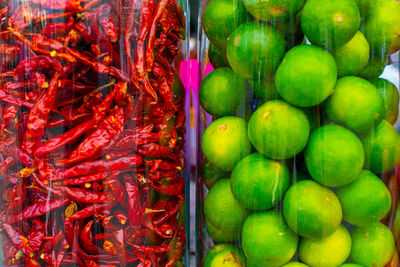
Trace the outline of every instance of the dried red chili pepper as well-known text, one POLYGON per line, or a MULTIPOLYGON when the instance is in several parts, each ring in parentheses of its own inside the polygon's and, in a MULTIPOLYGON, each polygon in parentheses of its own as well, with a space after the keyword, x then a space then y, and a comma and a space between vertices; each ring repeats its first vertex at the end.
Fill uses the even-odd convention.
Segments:
POLYGON ((127 196, 129 204, 128 210, 129 222, 131 226, 136 226, 140 225, 143 217, 143 211, 142 209, 138 186, 134 183, 129 181, 125 181, 125 186, 127 194, 127 196))
POLYGON ((32 227, 27 237, 29 241, 30 246, 34 251, 38 251, 42 245, 44 236, 45 236, 45 225, 41 221, 37 219, 33 219, 32 222, 32 227))
POLYGON ((92 238, 91 233, 94 220, 90 220, 85 226, 82 230, 80 234, 80 241, 83 248, 84 249, 89 253, 92 254, 98 254, 99 248, 92 242, 92 238))

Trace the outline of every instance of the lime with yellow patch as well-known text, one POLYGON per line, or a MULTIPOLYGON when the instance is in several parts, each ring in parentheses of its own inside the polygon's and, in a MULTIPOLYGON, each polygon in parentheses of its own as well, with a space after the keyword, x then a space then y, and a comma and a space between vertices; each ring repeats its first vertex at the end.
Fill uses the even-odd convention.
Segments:
POLYGON ((386 80, 381 78, 376 78, 378 79, 371 80, 371 83, 375 85, 379 92, 382 96, 384 101, 385 111, 384 119, 393 125, 395 124, 398 118, 399 112, 399 91, 397 87, 392 83, 386 80))
POLYGON ((245 261, 244 256, 241 250, 237 247, 230 244, 221 243, 216 245, 208 251, 206 256, 204 260, 204 267, 245 267, 245 261))
POLYGON ((204 214, 206 221, 206 226, 211 237, 218 242, 233 242, 239 239, 243 223, 246 218, 248 213, 247 211, 232 194, 230 186, 230 182, 228 179, 224 179, 217 182, 209 191, 204 201, 204 214), (214 235, 215 232, 218 235, 214 235))
POLYGON ((275 211, 269 211, 267 212, 250 214, 243 225, 241 242, 243 251, 251 266, 272 267, 282 265, 290 261, 296 252, 298 243, 298 238, 289 228, 279 213, 275 211))
POLYGON ((249 121, 248 131, 250 140, 254 146, 259 152, 267 157, 274 159, 285 159, 293 157, 303 150, 307 143, 310 130, 310 126, 305 113, 301 110, 281 100, 273 100, 267 102, 261 106, 254 112, 249 121))
POLYGON ((302 180, 290 187, 285 196, 283 202, 283 211, 284 217, 290 228, 299 235, 311 239, 319 239, 324 238, 330 235, 338 228, 341 223, 342 217, 342 210, 340 202, 334 193, 328 188, 324 187, 317 183, 311 180, 302 180))
POLYGON ((341 225, 330 235, 322 239, 315 240, 311 239, 303 238, 300 240, 299 247, 298 251, 300 260, 305 263, 312 267, 336 267, 345 262, 350 254, 352 241, 349 233, 347 229, 342 225, 341 225))
POLYGON ((277 70, 275 77, 275 82, 277 90, 282 98, 292 104, 301 107, 311 107, 319 104, 329 97, 335 85, 337 77, 337 69, 335 61, 332 55, 326 51, 318 47, 309 45, 301 45, 293 48, 287 52, 277 70))
POLYGON ((239 200, 242 205, 251 210, 267 210, 278 204, 289 186, 290 175, 287 166, 282 162, 274 161, 266 158, 262 155, 258 153, 254 153, 245 157, 237 164, 232 173, 231 178, 231 188, 234 196, 239 200))
POLYGON ((225 171, 231 171, 240 160, 251 152, 251 145, 247 133, 247 125, 245 121, 239 117, 227 116, 228 117, 223 117, 212 122, 206 129, 202 137, 201 146, 203 153, 207 160, 217 168, 219 168, 225 171))
POLYGON ((296 13, 304 4, 306 0, 288 0, 284 1, 280 0, 243 0, 244 4, 251 15, 252 15, 256 18, 263 21, 272 22, 276 20, 281 20, 283 21, 288 19, 296 13))

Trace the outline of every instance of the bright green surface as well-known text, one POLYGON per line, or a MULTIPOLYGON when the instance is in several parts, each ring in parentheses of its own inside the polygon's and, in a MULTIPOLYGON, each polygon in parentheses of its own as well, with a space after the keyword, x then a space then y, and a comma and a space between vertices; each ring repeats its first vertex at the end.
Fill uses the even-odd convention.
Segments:
POLYGON ((333 56, 319 47, 307 45, 301 45, 293 48, 287 52, 277 70, 275 78, 275 83, 278 91, 282 98, 291 103, 297 106, 304 107, 309 107, 319 104, 327 98, 331 93, 335 85, 337 77, 337 68, 333 56))
POLYGON ((348 231, 345 227, 341 225, 338 229, 329 236, 323 239, 314 240, 303 238, 300 241, 299 247, 298 251, 300 260, 312 267, 336 267, 345 262, 348 257, 350 253, 352 241, 350 235, 348 231))
POLYGON ((305 267, 309 266, 303 263, 297 262, 290 262, 284 265, 281 266, 283 267, 305 267))
POLYGON ((333 233, 340 225, 342 218, 342 211, 340 203, 335 194, 328 188, 322 186, 311 180, 303 180, 291 186, 284 197, 283 206, 283 213, 286 221, 292 230, 301 236, 313 239, 317 239, 326 237, 333 233))
POLYGON ((206 76, 201 85, 199 93, 199 98, 201 106, 210 114, 219 117, 230 115, 234 115, 238 109, 246 88, 246 84, 244 79, 240 77, 233 71, 229 68, 225 67, 216 69, 206 76))
POLYGON ((234 195, 246 208, 253 210, 266 210, 271 208, 279 202, 288 188, 290 176, 289 171, 285 164, 280 162, 268 159, 258 153, 253 153, 242 159, 236 166, 232 173, 231 180, 231 188, 234 195))
POLYGON ((285 20, 292 16, 302 7, 306 0, 288 0, 284 1, 280 0, 243 0, 244 3, 248 11, 257 19, 270 22, 276 20, 285 20))
POLYGON ((257 80, 255 81, 249 80, 249 83, 255 94, 260 100, 261 101, 266 101, 270 100, 279 99, 280 97, 277 91, 275 86, 275 82, 273 78, 269 78, 261 81, 257 80))
POLYGON ((334 93, 327 99, 325 109, 328 116, 335 123, 340 124, 353 131, 359 133, 365 133, 376 127, 381 121, 384 115, 384 103, 383 98, 375 86, 368 81, 358 77, 352 76, 348 76, 338 80, 335 87, 334 93))
POLYGON ((237 240, 240 234, 243 223, 247 216, 247 211, 234 197, 231 191, 229 179, 223 179, 218 182, 211 188, 204 201, 204 214, 209 227, 213 228, 209 232, 215 241, 222 242, 232 242, 237 240), (222 230, 224 235, 213 236, 213 230, 222 230))
POLYGON ((257 109, 250 118, 248 130, 250 140, 256 149, 262 154, 273 159, 286 159, 294 156, 304 149, 308 140, 310 128, 307 118, 303 111, 281 100, 274 100, 272 101, 268 101, 257 109))
POLYGON ((251 152, 251 145, 247 135, 247 128, 246 123, 243 119, 236 117, 228 116, 216 120, 207 127, 202 137, 201 146, 205 157, 216 167, 226 171, 231 171, 239 160, 251 152))
POLYGON ((361 142, 357 136, 349 130, 337 125, 325 125, 314 131, 311 136, 307 147, 305 151, 305 161, 307 168, 313 179, 326 186, 333 187, 343 186, 355 180, 359 174, 364 164, 364 150, 361 142))
POLYGON ((397 120, 399 113, 399 92, 396 86, 392 83, 384 79, 380 78, 376 79, 370 81, 375 85, 379 92, 382 96, 384 100, 385 111, 385 115, 384 119, 393 125, 397 120))
POLYGON ((268 267, 279 266, 288 262, 294 255, 296 251, 298 242, 298 237, 288 228, 280 214, 275 211, 268 211, 268 212, 253 214, 249 215, 243 226, 242 235, 242 248, 247 258, 257 266, 268 267))
POLYGON ((365 267, 382 267, 389 262, 393 255, 395 249, 395 245, 394 240, 392 233, 389 228, 384 225, 380 223, 376 223, 364 228, 357 228, 351 232, 352 242, 352 248, 350 256, 350 260, 355 263, 357 263, 365 267))
POLYGON ((213 248, 209 250, 204 260, 204 267, 221 267, 219 266, 228 267, 245 267, 245 260, 242 251, 237 247, 229 244, 225 244, 216 244, 213 248))

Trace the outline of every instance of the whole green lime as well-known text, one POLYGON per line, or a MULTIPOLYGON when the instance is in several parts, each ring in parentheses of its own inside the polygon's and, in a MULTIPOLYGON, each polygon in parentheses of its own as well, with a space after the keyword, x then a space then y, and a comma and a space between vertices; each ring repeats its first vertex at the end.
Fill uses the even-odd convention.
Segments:
POLYGON ((283 36, 270 26, 256 22, 248 22, 238 27, 232 34, 229 39, 227 46, 227 57, 230 65, 235 72, 241 76, 251 80, 260 79, 262 80, 271 76, 279 64, 285 52, 285 40, 283 36))
POLYGON ((243 226, 242 235, 242 248, 246 257, 257 266, 268 267, 279 266, 289 262, 296 252, 298 242, 298 238, 288 227, 279 213, 275 211, 267 211, 269 212, 257 213, 249 215, 243 226))
POLYGON ((299 235, 311 239, 320 239, 328 236, 334 232, 340 225, 342 218, 342 209, 339 201, 334 193, 328 188, 324 187, 317 183, 311 180, 303 180, 291 186, 284 197, 283 206, 283 211, 284 217, 290 228, 299 235))
POLYGON ((290 0, 286 1, 278 0, 243 0, 244 4, 251 15, 260 20, 271 22, 275 20, 284 20, 288 19, 296 13, 304 4, 305 0, 290 0))
POLYGON ((237 111, 246 89, 246 81, 229 68, 223 67, 225 68, 219 68, 214 70, 205 77, 200 87, 199 98, 201 105, 209 114, 219 117, 230 115, 234 115, 237 111))
POLYGON ((375 173, 381 173, 389 171, 393 169, 400 164, 400 134, 396 130, 390 123, 385 120, 383 120, 376 128, 372 130, 367 134, 361 137, 364 146, 365 154, 365 164, 368 169, 375 173))
POLYGON ((358 7, 354 1, 355 0, 331 0, 327 1, 313 0, 308 0, 303 8, 301 16, 301 26, 305 34, 311 43, 329 48, 332 48, 340 46, 351 40, 360 27, 361 19, 358 7))
POLYGON ((375 85, 379 92, 382 96, 384 100, 385 111, 385 115, 384 119, 393 125, 396 123, 399 113, 399 92, 396 86, 392 83, 386 80, 381 78, 378 78, 371 81, 371 83, 375 85))
POLYGON ((355 263, 359 264, 366 267, 382 267, 390 261, 394 253, 395 249, 395 244, 394 239, 392 233, 389 228, 384 225, 380 223, 374 223, 366 227, 354 229, 351 234, 352 242, 352 247, 350 256, 350 260, 355 263))
POLYGON ((258 80, 252 81, 254 80, 249 80, 249 83, 255 94, 259 99, 260 101, 264 101, 279 99, 280 97, 276 89, 275 84, 274 78, 269 78, 265 80, 258 80))
POLYGON ((301 45, 291 49, 287 52, 277 70, 275 78, 275 83, 278 91, 282 98, 291 103, 297 106, 304 107, 310 107, 321 103, 330 95, 335 85, 337 77, 337 69, 335 61, 331 54, 318 47, 307 45, 301 45))
POLYGON ((228 60, 226 56, 226 51, 216 46, 212 43, 210 42, 208 50, 208 58, 214 69, 222 67, 229 67, 229 63, 228 60))
POLYGON ((364 35, 359 31, 352 37, 352 39, 343 45, 338 47, 332 51, 334 55, 338 71, 339 77, 356 75, 367 65, 369 59, 370 49, 368 42, 364 35))
POLYGON ((216 183, 209 191, 204 201, 204 214, 208 223, 214 226, 215 230, 223 230, 224 234, 217 237, 212 235, 211 231, 209 231, 211 236, 215 241, 222 242, 232 242, 237 240, 240 236, 243 223, 247 216, 247 210, 236 200, 231 191, 230 182, 228 179, 223 179, 216 183))
POLYGON ((364 150, 361 142, 357 136, 349 130, 337 125, 326 125, 319 128, 313 132, 310 138, 309 143, 305 151, 305 162, 308 170, 313 179, 326 186, 333 187, 343 186, 350 183, 358 177, 364 164, 364 150))
POLYGON ((366 37, 372 48, 377 50, 384 49, 385 51, 389 51, 395 43, 398 38, 399 40, 400 26, 400 3, 395 0, 370 0, 368 12, 363 29, 366 37))
POLYGON ((388 52, 383 49, 375 50, 377 49, 371 49, 370 54, 369 60, 366 66, 359 72, 358 76, 362 77, 366 79, 374 79, 380 76, 383 72, 388 62, 387 60, 388 58, 388 52))
POLYGON ((205 185, 209 189, 218 181, 224 178, 229 178, 230 174, 212 165, 209 161, 205 160, 205 161, 202 166, 201 171, 201 176, 205 185))
POLYGON ((351 263, 346 263, 339 266, 340 267, 364 267, 362 265, 351 263))
POLYGON ((242 252, 238 247, 228 244, 221 243, 216 245, 211 249, 208 252, 204 260, 204 267, 221 267, 219 266, 228 267, 245 267, 245 261, 244 256, 242 252))
POLYGON ((206 159, 212 163, 216 167, 226 171, 231 171, 239 160, 241 159, 251 152, 251 145, 247 133, 247 126, 245 121, 239 117, 228 116, 216 120, 209 125, 204 132, 201 143, 201 147, 206 159))
POLYGON ((384 103, 383 98, 375 86, 368 81, 358 77, 352 76, 348 76, 340 79, 337 82, 333 93, 326 102, 325 110, 328 117, 335 123, 343 125, 353 131, 359 133, 364 133, 369 131, 378 125, 384 117, 384 103))
POLYGON ((289 171, 285 164, 281 162, 271 160, 258 153, 254 153, 245 157, 237 164, 232 173, 231 178, 231 187, 233 195, 239 200, 242 205, 251 210, 266 210, 271 208, 279 202, 288 188, 290 178, 289 171))
POLYGON ((374 222, 377 222, 384 218, 391 208, 391 197, 390 192, 382 181, 372 173, 366 170, 362 170, 358 178, 350 184, 344 187, 340 188, 337 192, 338 197, 342 205, 344 220, 354 225, 361 226, 366 226, 374 222))
POLYGON ((341 225, 330 235, 325 238, 321 239, 315 240, 304 238, 300 239, 299 249, 298 251, 300 260, 312 267, 336 267, 345 262, 350 254, 351 246, 352 241, 349 233, 345 227, 341 225))
POLYGON ((305 267, 309 266, 303 263, 297 262, 290 262, 284 265, 281 266, 283 267, 305 267))
POLYGON ((286 159, 294 156, 303 150, 307 143, 309 135, 310 129, 309 123, 306 116, 303 111, 281 100, 273 100, 265 103, 256 110, 250 118, 248 130, 249 138, 256 149, 262 154, 273 159, 286 159))
POLYGON ((211 0, 207 5, 204 10, 202 17, 202 25, 205 33, 211 42, 220 48, 225 49, 227 44, 227 40, 232 33, 238 26, 247 21, 248 14, 244 5, 241 0, 211 0))

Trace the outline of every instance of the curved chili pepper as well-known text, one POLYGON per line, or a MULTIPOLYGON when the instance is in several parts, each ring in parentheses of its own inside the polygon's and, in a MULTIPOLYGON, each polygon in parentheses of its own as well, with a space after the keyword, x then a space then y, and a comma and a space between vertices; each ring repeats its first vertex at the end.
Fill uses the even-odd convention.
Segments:
POLYGON ((85 226, 82 230, 80 234, 80 241, 83 248, 84 249, 89 253, 92 254, 98 254, 99 249, 92 241, 91 232, 92 230, 93 220, 90 220, 85 226))
POLYGON ((109 209, 111 209, 114 205, 115 207, 115 202, 109 202, 111 203, 101 204, 93 204, 75 213, 68 218, 67 221, 74 221, 79 219, 83 219, 96 215, 97 213, 101 213, 106 210, 109 209))
POLYGON ((70 30, 74 24, 74 18, 71 16, 68 21, 69 22, 61 22, 51 23, 47 25, 42 29, 40 33, 50 38, 57 34, 64 34, 70 30))
POLYGON ((163 209, 165 209, 165 212, 161 213, 160 215, 153 218, 153 224, 158 225, 160 225, 165 222, 173 216, 177 214, 183 203, 183 199, 181 198, 173 198, 168 201, 163 209))
POLYGON ((164 184, 164 182, 160 185, 159 186, 154 184, 155 183, 150 183, 150 186, 157 192, 161 194, 172 196, 178 196, 183 194, 185 189, 185 181, 179 178, 170 178, 172 179, 168 179, 164 184))
POLYGON ((110 189, 112 193, 116 199, 120 204, 123 208, 127 210, 128 208, 127 201, 126 203, 127 197, 125 191, 122 185, 118 179, 113 175, 108 180, 107 178, 106 182, 110 189))

